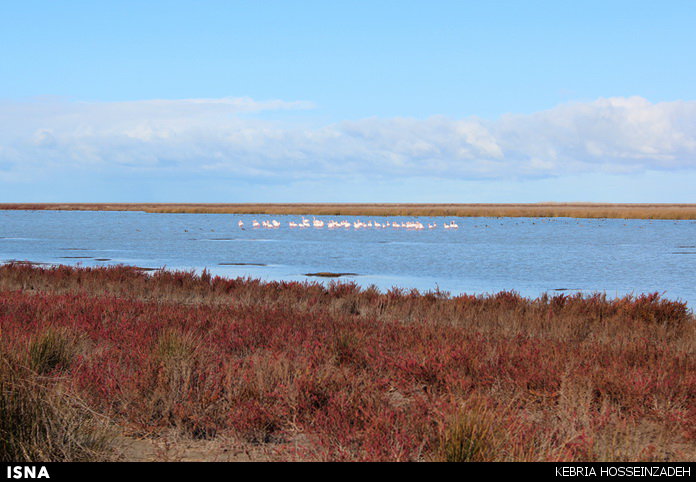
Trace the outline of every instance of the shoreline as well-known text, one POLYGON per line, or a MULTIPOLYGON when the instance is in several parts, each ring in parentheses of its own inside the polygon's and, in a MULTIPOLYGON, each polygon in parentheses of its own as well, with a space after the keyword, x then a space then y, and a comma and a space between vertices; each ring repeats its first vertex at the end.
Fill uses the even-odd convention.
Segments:
POLYGON ((2 393, 6 406, 20 407, 2 422, 23 437, 4 447, 6 459, 95 460, 212 460, 451 461, 693 461, 696 434, 695 379, 693 316, 682 303, 665 300, 658 295, 619 298, 551 296, 530 301, 509 291, 487 296, 441 297, 437 293, 377 292, 345 284, 263 282, 164 271, 147 274, 132 268, 35 267, 19 264, 0 266, 0 382, 16 388, 2 393), (48 445, 61 448, 54 454, 40 452, 48 445), (470 440, 475 450, 460 450, 470 440), (19 430, 30 425, 42 430, 19 430))
POLYGON ((200 203, 0 203, 0 210, 63 210, 86 211, 141 211, 149 213, 236 214, 282 215, 365 216, 417 216, 440 217, 560 217, 583 218, 646 219, 682 220, 696 220, 696 204, 680 203, 521 203, 440 204, 400 203, 200 203))
MULTIPOLYGON (((209 276, 216 277, 229 281, 246 280, 260 284, 280 284, 297 283, 308 288, 314 285, 329 289, 328 283, 336 283, 354 286, 360 292, 373 291, 381 295, 392 293, 423 297, 434 296, 442 300, 453 300, 459 298, 486 298, 499 296, 503 294, 512 294, 529 303, 534 303, 544 299, 562 296, 569 298, 601 298, 611 302, 615 300, 635 300, 641 297, 658 295, 662 300, 684 304, 691 315, 695 314, 693 303, 682 298, 665 295, 664 290, 616 293, 615 295, 608 294, 607 290, 597 290, 577 288, 550 288, 535 295, 530 294, 519 288, 505 289, 495 289, 487 291, 454 291, 437 287, 425 288, 395 285, 383 286, 361 283, 354 278, 365 276, 358 273, 325 271, 302 273, 304 279, 282 278, 266 278, 257 275, 239 274, 229 274, 216 272, 215 267, 193 267, 189 268, 160 266, 161 267, 143 266, 121 263, 112 263, 96 265, 71 264, 14 259, 0 261, 0 274, 4 266, 12 266, 49 269, 68 268, 78 270, 97 270, 122 269, 138 271, 146 274, 163 273, 175 274, 182 273, 199 277, 205 273, 209 276)), ((221 263, 220 266, 267 266, 259 263, 221 263)))

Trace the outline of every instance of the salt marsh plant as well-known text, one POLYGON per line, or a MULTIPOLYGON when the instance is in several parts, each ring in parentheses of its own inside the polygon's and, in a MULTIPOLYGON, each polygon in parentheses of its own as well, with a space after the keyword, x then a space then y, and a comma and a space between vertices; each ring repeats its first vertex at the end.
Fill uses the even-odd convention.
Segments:
POLYGON ((0 347, 22 360, 34 360, 33 368, 5 365, 13 380, 41 380, 82 401, 89 410, 139 433, 156 437, 173 429, 184 437, 200 439, 230 437, 255 446, 269 446, 279 458, 313 460, 693 460, 696 456, 696 335, 694 316, 685 304, 652 295, 609 299, 602 295, 559 295, 528 299, 510 292, 481 296, 456 296, 395 289, 385 293, 348 283, 318 284, 201 277, 189 272, 145 272, 129 267, 88 268, 11 265, 0 266, 0 347), (73 350, 75 333, 80 333, 77 353, 73 350))

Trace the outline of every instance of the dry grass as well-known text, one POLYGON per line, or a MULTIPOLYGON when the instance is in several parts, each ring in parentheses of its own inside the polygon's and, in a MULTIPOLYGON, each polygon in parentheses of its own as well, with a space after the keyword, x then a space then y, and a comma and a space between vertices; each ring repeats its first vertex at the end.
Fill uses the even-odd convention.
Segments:
POLYGON ((46 375, 59 368, 67 368, 73 361, 79 349, 79 341, 70 333, 69 329, 54 329, 49 327, 48 329, 30 341, 29 350, 29 367, 35 372, 40 375, 46 375))
POLYGON ((94 461, 111 460, 114 455, 112 443, 113 432, 104 418, 96 415, 77 398, 66 392, 59 379, 45 379, 27 367, 11 353, 3 351, 0 355, 0 462, 81 461, 94 461))
POLYGON ((270 214, 384 216, 446 216, 469 217, 557 217, 647 219, 696 219, 696 204, 621 204, 599 203, 545 203, 523 204, 412 204, 406 203, 392 204, 330 203, 300 204, 213 204, 151 203, 7 203, 0 205, 0 210, 75 210, 98 211, 143 211, 153 213, 217 213, 240 214, 270 214))
MULTIPOLYGON (((694 317, 684 304, 649 295, 611 300, 601 296, 554 296, 528 300, 513 293, 451 297, 444 294, 392 291, 384 293, 347 284, 319 284, 228 279, 184 272, 144 272, 128 267, 92 268, 56 267, 46 268, 14 264, 0 267, 0 346, 17 359, 57 359, 61 362, 41 363, 44 383, 56 384, 97 412, 135 433, 157 440, 174 436, 178 444, 211 444, 232 440, 279 460, 483 460, 654 461, 696 460, 696 333, 694 317), (68 340, 79 340, 79 351, 60 348, 68 340), (30 348, 47 344, 58 346, 48 349, 30 348)), ((13 365, 14 377, 24 379, 29 373, 13 365)), ((176 457, 175 446, 166 453, 176 457)))
POLYGON ((443 426, 441 436, 438 456, 441 461, 450 462, 482 462, 499 460, 505 440, 507 435, 498 416, 494 411, 482 404, 475 401, 470 401, 453 413, 443 426))

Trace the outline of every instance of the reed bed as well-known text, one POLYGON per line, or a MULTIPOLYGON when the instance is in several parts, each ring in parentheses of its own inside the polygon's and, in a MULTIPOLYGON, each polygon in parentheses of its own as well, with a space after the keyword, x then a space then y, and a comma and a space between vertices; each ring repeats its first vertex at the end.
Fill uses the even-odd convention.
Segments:
POLYGON ((246 278, 228 279, 190 272, 145 272, 125 265, 103 268, 41 267, 17 263, 0 266, 0 347, 16 358, 34 360, 26 369, 48 380, 60 379, 65 391, 131 432, 154 437, 172 429, 188 440, 207 440, 230 436, 253 446, 270 447, 281 460, 433 460, 466 461, 513 460, 622 461, 694 460, 696 456, 696 319, 685 304, 651 295, 608 299, 602 295, 562 295, 528 299, 511 292, 482 296, 450 296, 446 293, 393 290, 385 293, 347 283, 262 282, 246 278))
POLYGON ((153 213, 210 213, 276 215, 379 216, 415 216, 498 217, 555 217, 645 219, 696 219, 696 204, 615 204, 593 203, 547 203, 525 204, 369 204, 347 203, 283 204, 192 204, 170 203, 103 203, 99 204, 71 203, 16 203, 12 204, 0 204, 0 210, 74 210, 97 211, 141 211, 153 213))

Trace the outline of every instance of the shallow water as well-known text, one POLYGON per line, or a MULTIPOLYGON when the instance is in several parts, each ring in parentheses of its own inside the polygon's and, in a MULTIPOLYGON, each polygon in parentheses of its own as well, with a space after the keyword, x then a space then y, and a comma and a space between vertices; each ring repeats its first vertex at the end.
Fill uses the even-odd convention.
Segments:
MULTIPOLYGON (((460 293, 480 293, 513 290, 533 298, 544 292, 604 292, 609 296, 655 292, 696 305, 694 270, 696 266, 696 221, 547 218, 456 218, 459 230, 442 229, 443 218, 372 217, 361 220, 394 221, 420 220, 427 228, 423 231, 400 229, 308 229, 288 228, 288 221, 299 221, 301 216, 271 216, 216 214, 153 214, 136 212, 28 211, 0 211, 0 261, 17 260, 91 266, 95 265, 126 264, 152 268, 197 269, 207 268, 213 273, 231 277, 248 276, 266 279, 329 281, 323 278, 307 277, 306 273, 329 272, 358 274, 340 277, 366 286, 373 285, 384 290, 393 286, 460 293), (251 221, 276 219, 283 225, 278 229, 251 229, 251 221), (438 229, 428 230, 427 223, 438 222, 438 229), (245 230, 236 226, 240 218, 245 224, 245 230)), ((353 221, 361 217, 341 216, 333 219, 353 221)), ((331 217, 319 216, 326 222, 331 217)))

